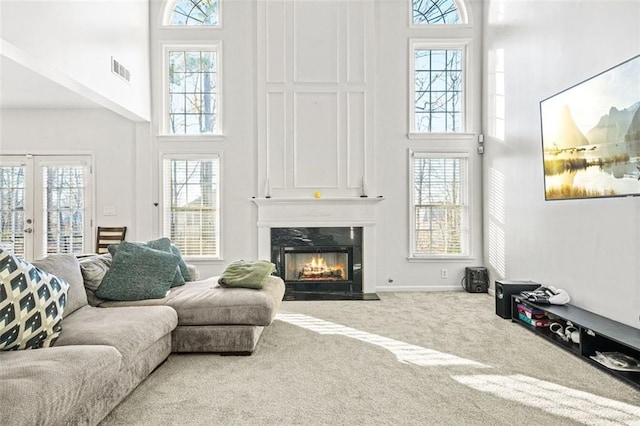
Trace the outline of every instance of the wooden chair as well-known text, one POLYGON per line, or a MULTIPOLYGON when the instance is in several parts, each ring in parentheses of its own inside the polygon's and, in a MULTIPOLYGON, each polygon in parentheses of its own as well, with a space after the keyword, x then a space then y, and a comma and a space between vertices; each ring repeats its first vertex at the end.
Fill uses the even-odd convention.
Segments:
POLYGON ((125 238, 127 227, 126 226, 122 227, 97 227, 96 253, 101 254, 108 252, 107 247, 112 244, 116 244, 120 242, 125 240, 125 238))

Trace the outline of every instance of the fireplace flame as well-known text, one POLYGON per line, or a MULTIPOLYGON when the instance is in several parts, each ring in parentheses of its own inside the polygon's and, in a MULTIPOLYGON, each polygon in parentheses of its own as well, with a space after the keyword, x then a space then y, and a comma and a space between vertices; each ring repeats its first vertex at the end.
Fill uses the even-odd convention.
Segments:
POLYGON ((310 263, 304 264, 299 278, 306 279, 336 279, 343 280, 346 275, 345 272, 345 266, 341 264, 329 265, 322 256, 313 256, 310 263))

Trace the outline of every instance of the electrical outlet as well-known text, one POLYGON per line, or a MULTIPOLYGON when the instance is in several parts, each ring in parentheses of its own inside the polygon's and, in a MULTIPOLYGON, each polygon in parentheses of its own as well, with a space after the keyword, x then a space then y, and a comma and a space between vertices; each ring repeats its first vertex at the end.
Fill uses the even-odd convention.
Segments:
POLYGON ((441 279, 447 279, 448 277, 448 269, 444 268, 442 268, 441 271, 441 279))

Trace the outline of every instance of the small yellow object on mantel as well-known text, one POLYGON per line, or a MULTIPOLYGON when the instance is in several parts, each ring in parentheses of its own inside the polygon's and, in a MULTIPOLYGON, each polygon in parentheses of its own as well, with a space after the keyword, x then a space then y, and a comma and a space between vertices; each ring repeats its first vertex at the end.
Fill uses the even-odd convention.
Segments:
POLYGON ((319 191, 315 191, 317 192, 314 192, 314 196, 315 198, 319 198, 321 197, 321 193, 319 191))

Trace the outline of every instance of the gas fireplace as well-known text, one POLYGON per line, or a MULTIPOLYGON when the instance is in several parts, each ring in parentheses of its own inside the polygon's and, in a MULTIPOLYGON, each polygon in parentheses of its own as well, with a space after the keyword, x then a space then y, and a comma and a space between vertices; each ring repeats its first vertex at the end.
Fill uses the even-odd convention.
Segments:
POLYGON ((271 228, 271 258, 277 269, 277 273, 286 283, 285 300, 312 299, 362 299, 364 295, 362 291, 362 227, 327 227, 301 228, 271 228))

